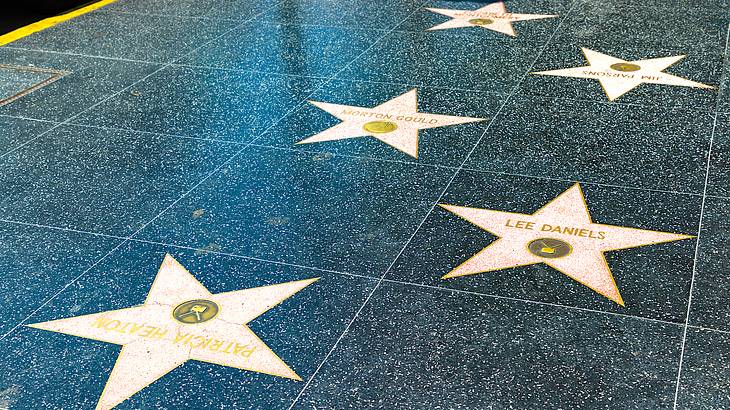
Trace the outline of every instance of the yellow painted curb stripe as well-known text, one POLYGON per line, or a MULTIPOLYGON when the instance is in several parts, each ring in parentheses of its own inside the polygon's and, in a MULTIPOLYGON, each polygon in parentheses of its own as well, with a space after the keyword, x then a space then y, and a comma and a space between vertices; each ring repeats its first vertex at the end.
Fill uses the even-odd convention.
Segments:
POLYGON ((53 16, 17 29, 4 35, 0 36, 0 46, 10 43, 34 33, 79 16, 100 8, 118 0, 102 0, 95 3, 80 8, 58 16, 53 16))

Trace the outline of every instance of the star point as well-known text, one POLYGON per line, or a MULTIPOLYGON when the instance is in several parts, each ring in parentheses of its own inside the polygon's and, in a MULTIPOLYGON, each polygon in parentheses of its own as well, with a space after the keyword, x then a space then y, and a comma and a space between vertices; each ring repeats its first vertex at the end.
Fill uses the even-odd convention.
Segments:
POLYGON ((662 232, 595 223, 592 220, 580 185, 576 184, 533 213, 527 214, 441 204, 442 208, 497 236, 496 240, 442 277, 447 279, 543 263, 620 305, 626 306, 604 256, 604 252, 688 239, 689 235, 662 232))
POLYGON ((530 73, 536 75, 542 75, 591 79, 598 80, 609 101, 615 100, 642 84, 654 84, 680 86, 707 89, 714 89, 715 87, 666 73, 663 71, 687 56, 683 55, 629 61, 605 54, 584 47, 581 50, 589 64, 585 66, 536 72, 530 73))
POLYGON ((481 118, 463 117, 418 112, 418 104, 417 89, 412 90, 374 107, 365 107, 353 106, 314 101, 307 102, 338 118, 341 122, 315 135, 295 143, 302 144, 366 137, 372 137, 414 158, 418 158, 420 130, 474 122, 485 121, 481 118))
POLYGON ((271 309, 319 279, 314 278, 222 293, 212 294, 170 254, 166 254, 143 305, 27 325, 28 327, 121 345, 121 350, 98 402, 97 409, 111 409, 189 360, 205 362, 301 381, 300 377, 259 338, 246 324, 271 309))

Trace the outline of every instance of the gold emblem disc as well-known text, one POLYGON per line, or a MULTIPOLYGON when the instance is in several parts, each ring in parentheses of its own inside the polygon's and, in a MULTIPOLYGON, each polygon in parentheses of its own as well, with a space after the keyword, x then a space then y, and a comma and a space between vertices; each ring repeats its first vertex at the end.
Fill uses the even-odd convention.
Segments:
POLYGON ((206 322, 214 318, 219 313, 219 308, 217 304, 208 300, 199 299, 184 302, 173 309, 173 317, 179 322, 186 324, 194 324, 206 322))
POLYGON ((381 134, 388 133, 394 131, 398 128, 397 124, 389 121, 372 121, 364 124, 363 128, 365 131, 377 134, 381 134))
POLYGON ((528 250, 534 255, 545 258, 554 259, 563 257, 569 255, 572 251, 571 245, 566 242, 557 239, 549 238, 541 238, 531 241, 528 245, 528 250))
POLYGON ((638 65, 624 62, 625 63, 616 63, 611 65, 610 68, 617 71, 626 72, 632 72, 640 70, 642 68, 638 65))
POLYGON ((494 21, 490 19, 484 18, 478 18, 474 19, 470 19, 469 22, 469 23, 480 26, 487 25, 494 23, 494 21))

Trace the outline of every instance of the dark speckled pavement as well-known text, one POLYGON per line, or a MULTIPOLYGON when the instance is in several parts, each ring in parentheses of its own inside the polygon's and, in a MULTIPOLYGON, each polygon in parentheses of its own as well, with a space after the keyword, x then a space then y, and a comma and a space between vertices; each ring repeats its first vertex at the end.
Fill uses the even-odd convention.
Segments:
POLYGON ((0 409, 647 409, 730 409, 730 116, 727 1, 513 0, 502 3, 437 0, 121 0, 0 47, 0 299, 4 320, 0 321, 0 409))

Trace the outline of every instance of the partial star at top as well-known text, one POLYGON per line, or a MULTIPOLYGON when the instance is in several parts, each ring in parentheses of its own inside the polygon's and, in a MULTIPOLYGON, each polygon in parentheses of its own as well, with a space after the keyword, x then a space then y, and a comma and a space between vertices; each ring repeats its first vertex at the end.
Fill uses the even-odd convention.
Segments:
POLYGON ((316 278, 224 293, 212 294, 170 255, 166 255, 143 305, 34 324, 30 327, 121 345, 122 348, 97 405, 97 409, 111 409, 188 360, 207 362, 301 381, 300 377, 260 340, 246 324, 317 280, 316 278))
POLYGON ((343 105, 312 101, 310 103, 340 119, 342 122, 313 136, 298 142, 300 144, 339 140, 369 136, 387 144, 415 158, 418 158, 419 130, 480 121, 485 119, 422 113, 418 112, 417 89, 412 90, 373 108, 343 105))
POLYGON ((515 37, 516 35, 512 25, 513 22, 531 20, 551 18, 558 17, 556 15, 522 14, 508 13, 503 2, 489 4, 476 10, 461 10, 430 8, 425 8, 430 11, 453 18, 446 22, 430 28, 427 30, 437 30, 475 26, 480 27, 515 37))
POLYGON ((590 65, 579 67, 537 72, 531 74, 594 79, 598 79, 610 102, 614 100, 640 85, 644 83, 659 84, 710 89, 714 87, 662 72, 686 56, 685 55, 630 61, 624 60, 582 47, 583 52, 590 65))
POLYGON ((444 276, 445 279, 541 263, 548 265, 605 297, 623 306, 624 302, 605 259, 604 252, 692 238, 686 235, 593 223, 581 189, 578 183, 532 214, 526 214, 449 205, 440 206, 500 238, 444 276))

